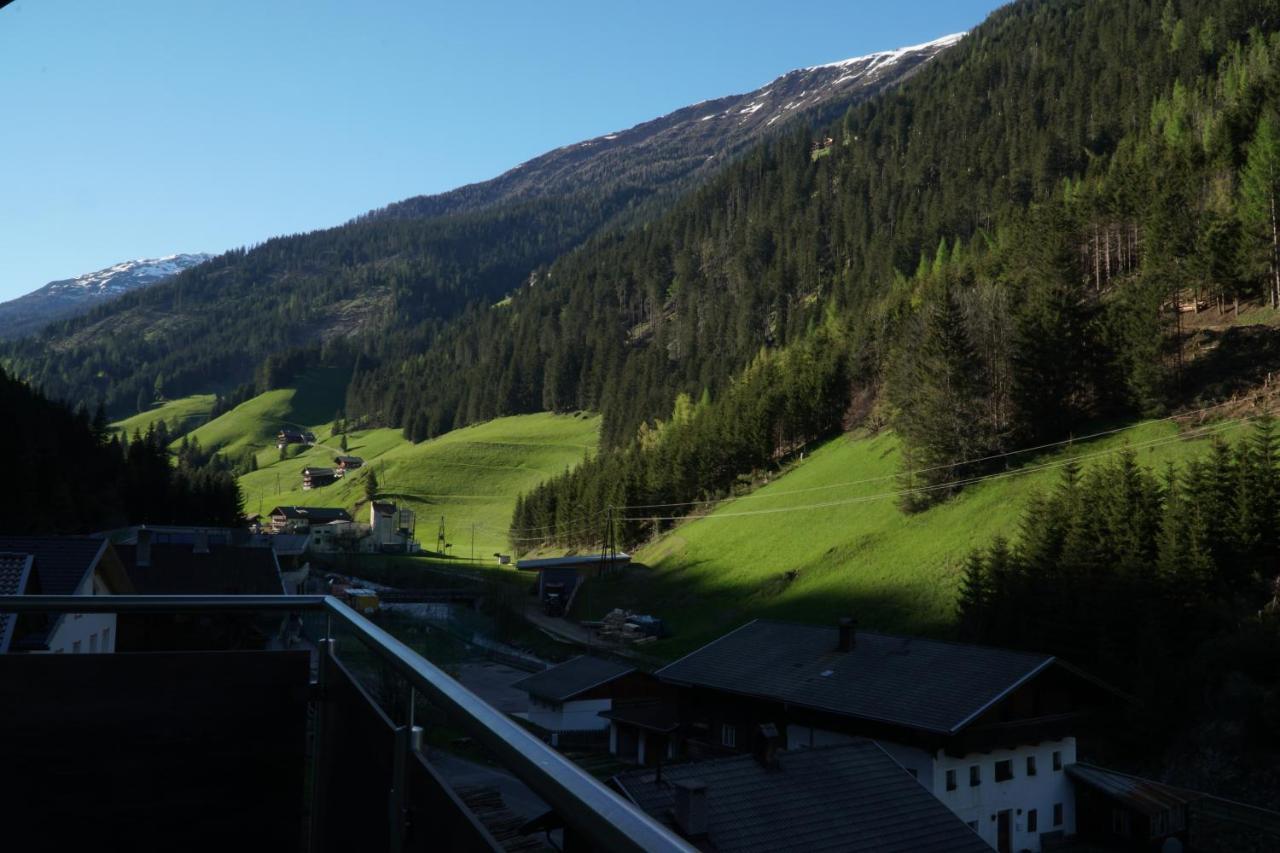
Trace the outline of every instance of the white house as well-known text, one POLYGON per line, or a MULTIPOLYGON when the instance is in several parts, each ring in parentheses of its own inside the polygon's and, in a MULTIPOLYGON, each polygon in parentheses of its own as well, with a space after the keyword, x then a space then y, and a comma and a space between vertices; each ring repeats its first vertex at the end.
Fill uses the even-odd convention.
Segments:
POLYGON ((613 708, 613 700, 619 691, 619 682, 635 672, 635 668, 601 658, 580 656, 516 682, 513 687, 529 694, 530 709, 523 717, 536 726, 551 733, 553 745, 557 743, 556 733, 571 731, 602 731, 610 727, 609 721, 599 715, 613 708))
MULTIPOLYGON (((42 537, 0 536, 0 592, 7 594, 33 594, 91 596, 132 592, 132 586, 113 547, 104 539, 74 536, 60 537, 48 536, 42 537)), ((115 614, 67 614, 48 616, 0 617, 0 652, 105 653, 114 651, 117 635, 115 614)))
POLYGON ((851 619, 831 627, 756 620, 656 672, 659 680, 680 688, 681 721, 694 733, 692 747, 724 751, 752 750, 755 729, 768 722, 784 730, 787 750, 844 744, 860 737, 870 737, 997 851, 1039 851, 1045 834, 1069 836, 1076 832, 1074 788, 1064 769, 1076 761, 1076 732, 1087 713, 1115 700, 1112 691, 1052 656, 923 639, 856 631, 851 619))

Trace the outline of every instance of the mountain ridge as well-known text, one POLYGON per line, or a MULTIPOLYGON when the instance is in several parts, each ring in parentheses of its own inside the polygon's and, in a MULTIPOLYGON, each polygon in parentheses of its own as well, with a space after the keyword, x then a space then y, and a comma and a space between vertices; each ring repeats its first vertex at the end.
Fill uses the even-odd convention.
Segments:
POLYGON ((124 261, 105 268, 66 279, 55 280, 35 290, 0 304, 0 339, 14 338, 34 333, 49 323, 86 313, 95 307, 137 289, 158 284, 185 270, 211 259, 212 255, 205 253, 178 253, 157 258, 149 258, 124 261))

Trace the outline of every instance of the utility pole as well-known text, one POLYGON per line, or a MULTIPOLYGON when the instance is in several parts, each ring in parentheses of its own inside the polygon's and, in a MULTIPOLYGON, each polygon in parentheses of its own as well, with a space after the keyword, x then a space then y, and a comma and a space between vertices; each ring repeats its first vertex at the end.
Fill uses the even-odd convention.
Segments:
POLYGON ((442 514, 440 521, 437 538, 437 554, 444 555, 445 545, 446 545, 445 524, 445 516, 442 514))
POLYGON ((471 526, 471 560, 474 564, 476 558, 475 557, 475 523, 473 522, 471 526))

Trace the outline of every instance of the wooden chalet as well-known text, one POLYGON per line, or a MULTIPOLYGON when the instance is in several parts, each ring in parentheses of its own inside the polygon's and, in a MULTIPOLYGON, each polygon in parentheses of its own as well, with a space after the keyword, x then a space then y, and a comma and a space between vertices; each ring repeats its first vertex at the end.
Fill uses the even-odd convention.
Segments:
POLYGON ((302 470, 303 490, 309 490, 329 485, 336 481, 338 475, 334 468, 307 467, 302 470))

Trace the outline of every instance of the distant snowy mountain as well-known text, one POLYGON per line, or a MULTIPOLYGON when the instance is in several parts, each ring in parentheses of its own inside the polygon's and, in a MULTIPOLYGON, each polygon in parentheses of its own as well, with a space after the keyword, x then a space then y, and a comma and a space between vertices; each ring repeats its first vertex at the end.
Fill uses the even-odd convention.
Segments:
POLYGON ((792 118, 816 125, 840 115, 854 103, 905 80, 935 56, 963 39, 964 32, 920 44, 790 71, 754 91, 701 102, 626 129, 558 148, 518 165, 496 178, 437 195, 413 197, 369 214, 373 217, 412 218, 475 210, 513 200, 565 196, 608 187, 661 188, 682 189, 698 177, 714 171, 766 135, 780 129, 792 118))
POLYGON ((13 339, 34 333, 48 323, 85 313, 98 305, 131 291, 158 283, 211 258, 207 253, 169 255, 161 258, 126 261, 98 271, 81 275, 71 279, 55 281, 21 297, 0 304, 0 339, 13 339))

